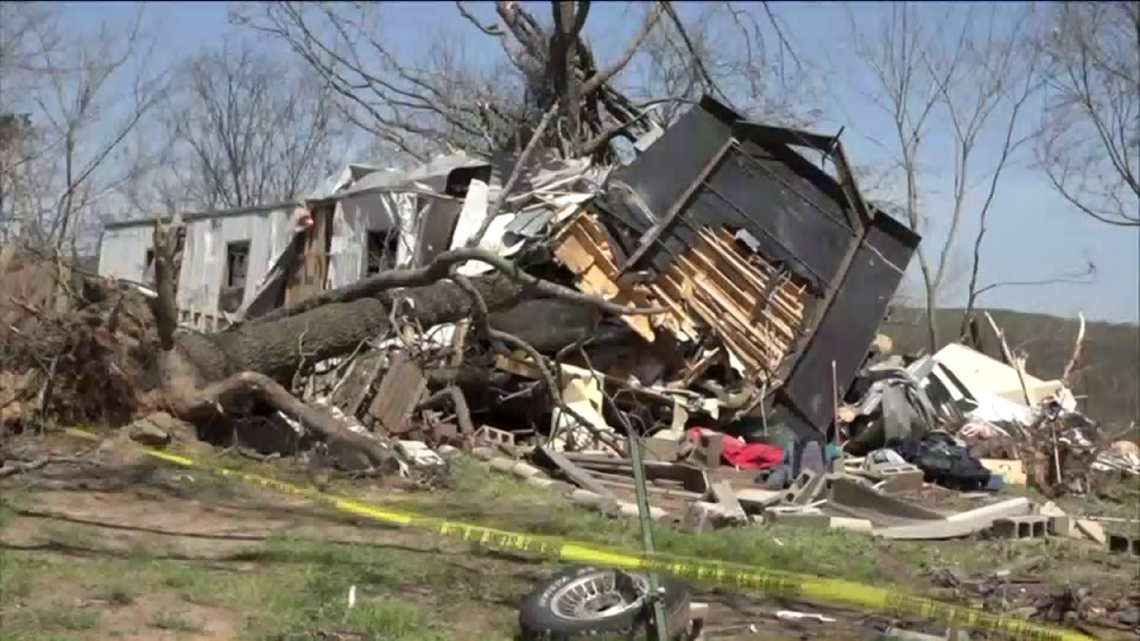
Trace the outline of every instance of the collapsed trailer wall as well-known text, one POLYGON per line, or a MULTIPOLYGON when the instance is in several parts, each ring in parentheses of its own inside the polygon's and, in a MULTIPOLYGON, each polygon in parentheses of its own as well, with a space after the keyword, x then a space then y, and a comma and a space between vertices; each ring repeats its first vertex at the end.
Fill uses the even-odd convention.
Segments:
POLYGON ((835 376, 838 395, 842 398, 858 372, 887 309, 888 304, 898 287, 920 239, 917 235, 887 215, 879 214, 874 217, 851 262, 831 304, 824 313, 816 330, 797 360, 794 368, 780 393, 785 403, 817 430, 824 431, 833 420, 833 407, 831 383, 831 363, 835 362, 835 376))
MULTIPOLYGON (((845 162, 838 141, 814 134, 747 123, 725 106, 707 97, 669 129, 634 162, 615 176, 610 196, 599 200, 599 208, 608 214, 605 225, 623 270, 661 274, 698 242, 703 229, 746 230, 757 253, 806 284, 810 292, 795 350, 788 356, 775 379, 784 381, 777 400, 818 431, 825 431, 832 421, 831 361, 836 361, 836 386, 841 395, 855 375, 920 238, 885 215, 868 215, 852 180, 845 186, 796 152, 789 143, 834 153, 838 163, 845 162)), ((840 175, 851 173, 845 163, 840 175)))

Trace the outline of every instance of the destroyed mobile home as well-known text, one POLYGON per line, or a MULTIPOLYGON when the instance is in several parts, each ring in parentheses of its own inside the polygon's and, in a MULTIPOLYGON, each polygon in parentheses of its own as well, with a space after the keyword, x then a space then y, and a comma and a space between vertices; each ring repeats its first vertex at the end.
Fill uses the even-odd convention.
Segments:
POLYGON ((3 407, 9 424, 71 404, 57 419, 122 424, 157 409, 169 412, 134 422, 130 432, 160 444, 181 426, 212 442, 236 442, 263 452, 319 456, 342 468, 391 472, 445 465, 429 445, 468 448, 498 469, 549 484, 545 475, 572 482, 583 500, 634 514, 630 442, 644 442, 652 515, 702 527, 767 520, 853 528, 890 538, 941 539, 986 532, 1015 537, 1052 533, 1106 540, 1097 522, 1077 518, 1070 529, 1056 509, 1017 499, 949 515, 892 495, 934 483, 968 492, 991 490, 1001 483, 1025 483, 1052 495, 1088 492, 1096 474, 1140 474, 1140 456, 1124 440, 1103 449, 1104 435, 1080 414, 1064 382, 1045 382, 958 344, 915 360, 892 356, 877 331, 920 238, 863 199, 838 138, 748 122, 707 97, 625 166, 605 169, 582 159, 448 156, 406 173, 352 165, 297 205, 177 217, 170 226, 148 221, 108 225, 101 245, 100 280, 81 287, 79 312, 57 336, 81 360, 30 369, 11 388, 24 391, 3 407), (834 176, 807 159, 819 153, 829 159, 834 176), (143 356, 159 352, 172 355, 155 366, 143 356), (157 337, 146 332, 148 312, 158 327, 157 337))

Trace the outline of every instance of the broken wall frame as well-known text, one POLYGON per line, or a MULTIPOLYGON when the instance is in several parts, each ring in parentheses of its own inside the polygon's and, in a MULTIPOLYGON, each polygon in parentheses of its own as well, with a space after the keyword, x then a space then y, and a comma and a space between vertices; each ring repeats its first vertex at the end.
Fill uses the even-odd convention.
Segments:
POLYGON ((836 392, 842 395, 852 381, 899 280, 920 237, 870 208, 861 196, 839 138, 747 122, 729 108, 706 96, 628 167, 613 177, 611 195, 596 202, 622 272, 643 270, 660 275, 698 240, 700 228, 720 226, 748 231, 757 246, 757 253, 807 282, 813 298, 804 315, 795 346, 776 374, 776 399, 820 433, 832 423, 830 361, 836 360, 836 392), (837 312, 834 305, 845 288, 865 288, 874 277, 885 278, 870 299, 860 303, 845 294, 837 312), (838 181, 791 147, 811 148, 834 161, 838 181), (841 336, 847 324, 859 328, 853 335, 841 336), (828 375, 819 375, 819 362, 827 362, 828 375))

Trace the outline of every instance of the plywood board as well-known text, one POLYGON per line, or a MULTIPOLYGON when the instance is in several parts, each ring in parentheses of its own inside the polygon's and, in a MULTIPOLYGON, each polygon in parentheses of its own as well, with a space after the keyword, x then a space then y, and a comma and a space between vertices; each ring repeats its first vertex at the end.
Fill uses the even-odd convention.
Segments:
POLYGON ((375 420, 374 429, 381 428, 389 434, 402 434, 408 431, 408 417, 419 403, 427 384, 427 380, 419 364, 409 359, 401 352, 392 357, 392 363, 378 387, 368 411, 370 416, 375 420))

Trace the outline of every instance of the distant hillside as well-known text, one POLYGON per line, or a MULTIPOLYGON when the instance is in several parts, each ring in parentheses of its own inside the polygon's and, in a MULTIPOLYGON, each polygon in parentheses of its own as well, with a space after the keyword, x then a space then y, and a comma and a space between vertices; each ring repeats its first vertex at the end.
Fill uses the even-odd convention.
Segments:
MULTIPOLYGON (((1089 417, 1111 425, 1126 426, 1132 420, 1140 421, 1140 325, 1091 322, 1086 324, 1086 334, 1082 356, 1073 382, 1074 394, 1087 397, 1080 400, 1080 407, 1089 417)), ((1012 349, 1024 351, 1028 356, 1027 371, 1044 380, 1059 378, 1071 353, 1079 326, 1079 320, 990 308, 990 313, 1006 335, 1012 349)), ((923 311, 895 308, 880 330, 893 339, 895 353, 915 353, 927 348, 926 326, 923 311)), ((946 343, 957 339, 962 316, 962 309, 943 309, 936 314, 941 340, 946 343)), ((1000 346, 984 318, 979 316, 983 351, 1000 360, 1000 346)))

